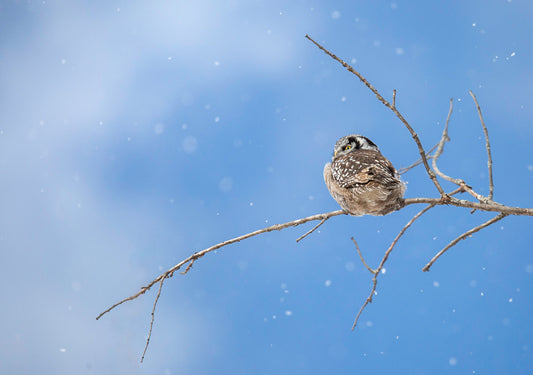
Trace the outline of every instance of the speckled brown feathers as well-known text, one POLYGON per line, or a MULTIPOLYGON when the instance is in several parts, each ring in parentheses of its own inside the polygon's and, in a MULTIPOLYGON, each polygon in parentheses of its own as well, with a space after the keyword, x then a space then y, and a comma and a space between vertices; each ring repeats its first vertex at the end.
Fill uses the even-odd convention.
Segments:
POLYGON ((332 196, 345 211, 354 216, 369 215, 384 215, 404 207, 403 195, 405 191, 405 186, 399 179, 395 169, 388 159, 382 156, 377 147, 364 136, 355 135, 342 138, 337 143, 332 162, 327 164, 324 169, 324 178, 329 191, 332 196))

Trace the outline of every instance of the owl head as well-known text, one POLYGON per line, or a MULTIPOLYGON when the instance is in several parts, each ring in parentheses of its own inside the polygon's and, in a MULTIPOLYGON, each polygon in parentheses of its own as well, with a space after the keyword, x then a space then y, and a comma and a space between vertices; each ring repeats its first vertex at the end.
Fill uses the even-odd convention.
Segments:
POLYGON ((379 152, 378 147, 369 139, 364 136, 360 135, 349 135, 341 138, 336 142, 332 159, 333 160, 337 157, 342 156, 354 151, 363 149, 368 150, 374 150, 379 152))

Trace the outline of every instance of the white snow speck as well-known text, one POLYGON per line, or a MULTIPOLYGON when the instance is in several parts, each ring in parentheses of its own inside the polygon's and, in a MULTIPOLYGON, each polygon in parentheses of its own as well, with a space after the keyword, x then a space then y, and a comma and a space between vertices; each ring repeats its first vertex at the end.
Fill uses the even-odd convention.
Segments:
POLYGON ((331 286, 332 282, 331 280, 326 280, 324 283, 325 286, 327 287, 331 286))
POLYGON ((285 313, 286 316, 292 316, 293 314, 294 313, 290 310, 286 310, 285 313))
POLYGON ((273 315, 272 318, 274 320, 278 317, 275 315, 273 315))
POLYGON ((171 61, 172 59, 172 58, 170 55, 167 59, 169 60, 167 61, 171 61))
POLYGON ((341 13, 337 10, 334 10, 331 14, 331 18, 334 19, 339 19, 341 17, 341 13))
POLYGON ((250 202, 249 205, 251 207, 255 204, 252 202, 250 202))
POLYGON ((182 145, 184 152, 189 154, 195 152, 198 146, 198 142, 195 136, 188 136, 183 140, 182 145))
POLYGON ((434 287, 438 288, 440 285, 441 284, 437 281, 434 281, 433 284, 434 287))
POLYGON ((513 298, 509 298, 508 301, 510 303, 514 302, 513 301, 513 298))
POLYGON ((399 47, 395 49, 395 53, 398 55, 403 55, 404 53, 404 49, 399 47))
POLYGON ((344 95, 341 99, 341 102, 346 102, 346 98, 344 95))
POLYGON ((61 348, 60 347, 59 352, 64 353, 68 350, 65 348, 61 348))
POLYGON ((483 296, 484 296, 484 292, 481 292, 480 295, 483 296))
POLYGON ((220 118, 221 117, 217 116, 214 118, 214 122, 218 123, 219 121, 220 123, 220 118))
POLYGON ((67 60, 65 59, 61 59, 61 64, 64 65, 66 64, 67 60))
POLYGON ((355 264, 354 263, 350 261, 345 264, 345 269, 349 272, 353 272, 355 268, 355 264))
POLYGON ((351 61, 352 64, 356 64, 357 63, 357 59, 356 58, 352 58, 351 61))
POLYGON ((188 127, 189 126, 185 123, 183 123, 181 127, 183 129, 181 130, 186 130, 188 127))
POLYGON ((505 318, 502 320, 502 324, 505 326, 509 326, 510 324, 510 320, 509 318, 505 318))
POLYGON ((161 123, 156 123, 158 124, 154 125, 154 133, 157 135, 163 134, 165 125, 161 123))
POLYGON ((475 27, 476 25, 476 23, 472 23, 472 27, 475 27))
POLYGON ((387 268, 382 268, 381 273, 384 274, 387 272, 386 269, 387 268))
POLYGON ((214 66, 218 66, 216 67, 220 66, 220 62, 218 61, 214 61, 213 65, 214 63, 214 66))
POLYGON ((513 57, 517 54, 514 52, 512 52, 510 56, 511 57, 513 57))
POLYGON ((367 321, 366 324, 367 327, 372 327, 373 326, 373 322, 371 321, 367 321))
POLYGON ((449 360, 449 365, 452 366, 453 366, 457 365, 457 359, 455 357, 451 357, 449 360))
POLYGON ((529 172, 533 172, 533 165, 528 165, 527 168, 529 172))
POLYGON ((220 181, 218 187, 219 185, 219 189, 223 192, 228 192, 232 190, 232 179, 229 177, 223 177, 220 181))

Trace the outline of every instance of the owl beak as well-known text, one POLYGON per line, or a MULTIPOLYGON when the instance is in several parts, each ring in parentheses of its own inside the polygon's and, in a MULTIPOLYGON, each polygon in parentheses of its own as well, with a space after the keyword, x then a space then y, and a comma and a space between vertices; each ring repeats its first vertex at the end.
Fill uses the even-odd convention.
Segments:
POLYGON ((339 151, 335 151, 334 153, 334 157, 336 157, 336 156, 338 152, 339 151))

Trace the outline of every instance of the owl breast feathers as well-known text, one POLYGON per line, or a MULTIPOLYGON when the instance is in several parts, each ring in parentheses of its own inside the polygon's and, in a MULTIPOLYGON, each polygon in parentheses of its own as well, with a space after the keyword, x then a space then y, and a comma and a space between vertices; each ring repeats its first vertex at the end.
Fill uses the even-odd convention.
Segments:
POLYGON ((395 169, 389 160, 383 156, 372 142, 373 149, 364 149, 353 147, 346 147, 349 151, 333 158, 332 162, 325 165, 324 172, 325 182, 330 193, 340 206, 350 214, 356 216, 367 215, 384 215, 404 207, 404 200, 405 184, 399 180, 395 169))

